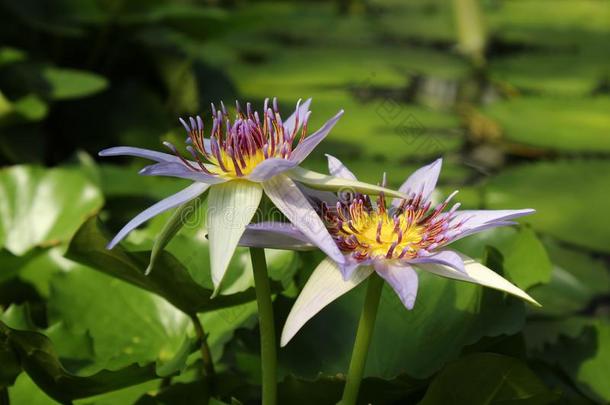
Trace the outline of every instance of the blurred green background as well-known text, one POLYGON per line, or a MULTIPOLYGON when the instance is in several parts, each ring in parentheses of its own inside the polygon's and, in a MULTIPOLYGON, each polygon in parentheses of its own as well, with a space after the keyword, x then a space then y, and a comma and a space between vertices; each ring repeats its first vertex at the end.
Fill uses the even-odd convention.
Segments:
MULTIPOLYGON (((129 145, 162 150, 162 140, 182 141, 184 133, 176 118, 198 113, 208 118, 209 102, 250 101, 259 109, 265 97, 277 96, 286 117, 298 99, 312 97, 312 131, 343 107, 346 115, 304 165, 324 172, 326 152, 341 158, 363 181, 375 182, 387 171, 390 185, 397 186, 416 168, 442 155, 441 192, 461 191, 457 198, 468 208, 536 208, 523 227, 489 232, 459 243, 462 250, 484 261, 542 302, 543 309, 525 308, 520 302, 477 287, 424 277, 415 311, 405 312, 391 292, 385 290, 361 400, 377 403, 486 403, 490 401, 586 403, 610 401, 610 214, 610 2, 606 0, 370 0, 306 1, 175 0, 0 0, 0 320, 15 330, 37 331, 49 337, 27 356, 13 353, 4 329, 0 341, 0 400, 18 404, 43 404, 97 394, 81 403, 177 403, 200 393, 195 385, 196 354, 189 356, 179 377, 170 378, 149 370, 181 353, 184 335, 192 334, 188 317, 175 308, 182 290, 159 293, 158 287, 137 288, 121 281, 130 266, 140 268, 139 256, 103 261, 103 238, 141 210, 186 185, 177 179, 141 178, 136 172, 146 163, 136 159, 99 160, 96 152, 108 146, 129 145), (109 393, 87 375, 105 369, 132 373, 113 376, 131 387, 109 393), (88 218, 98 214, 104 225, 101 231, 88 218)), ((346 369, 363 291, 359 288, 322 312, 281 354, 281 403, 334 403, 340 396, 342 374, 346 369)), ((246 297, 236 306, 195 308, 209 333, 214 357, 227 382, 215 397, 257 403, 258 363, 255 304, 246 297)), ((279 329, 298 290, 320 256, 270 252, 272 272, 279 286, 276 307, 279 329)), ((174 267, 188 275, 193 294, 209 285, 204 225, 187 228, 170 245, 174 267)), ((232 281, 224 293, 247 294, 250 283, 247 252, 240 251, 234 261, 232 281)), ((130 236, 125 246, 132 251, 149 250, 164 217, 130 236)))

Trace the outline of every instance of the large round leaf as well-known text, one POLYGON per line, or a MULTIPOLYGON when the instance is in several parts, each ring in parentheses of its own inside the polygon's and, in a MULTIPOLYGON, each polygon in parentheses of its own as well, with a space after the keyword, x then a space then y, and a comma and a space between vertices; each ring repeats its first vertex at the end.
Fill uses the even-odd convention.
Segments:
POLYGON ((582 98, 556 98, 522 97, 507 101, 493 104, 485 110, 488 115, 499 123, 507 139, 527 145, 553 150, 564 151, 610 151, 610 138, 607 133, 610 126, 610 97, 599 97, 586 99, 582 98))
POLYGON ((0 171, 0 236, 0 244, 13 253, 19 255, 23 254, 34 246, 60 243, 69 239, 84 220, 95 212, 101 207, 103 200, 100 192, 88 179, 76 170, 60 168, 46 170, 40 167, 22 166, 14 166, 0 171))
MULTIPOLYGON (((502 334, 513 334, 520 330, 524 321, 524 306, 514 298, 503 297, 500 293, 471 284, 461 283, 420 272, 420 284, 415 309, 407 311, 394 292, 387 284, 384 288, 366 368, 366 375, 389 378, 404 372, 413 377, 422 378, 429 376, 460 353, 463 346, 476 342, 483 336, 496 336, 502 334)), ((346 372, 355 336, 356 327, 365 289, 360 286, 330 305, 308 322, 280 354, 284 359, 284 364, 297 373, 311 378, 319 372, 331 373, 346 372)))
POLYGON ((491 179, 486 188, 486 207, 494 209, 503 209, 513 207, 530 207, 538 211, 527 219, 536 230, 550 234, 570 243, 604 252, 610 252, 608 241, 608 229, 610 229, 610 216, 604 214, 610 205, 610 162, 602 160, 569 160, 525 165, 510 169, 491 179))

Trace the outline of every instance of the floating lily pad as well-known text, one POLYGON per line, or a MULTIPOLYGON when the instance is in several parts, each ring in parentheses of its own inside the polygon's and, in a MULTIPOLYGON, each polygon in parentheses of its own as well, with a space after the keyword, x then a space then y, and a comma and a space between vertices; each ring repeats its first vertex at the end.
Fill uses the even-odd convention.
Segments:
POLYGON ((90 72, 71 69, 66 69, 50 67, 42 70, 42 77, 50 84, 50 92, 49 94, 52 99, 59 100, 78 98, 89 96, 104 90, 108 85, 108 80, 99 75, 90 72))
POLYGON ((546 242, 553 264, 553 269, 550 282, 546 285, 534 287, 529 291, 534 298, 544 305, 540 308, 531 308, 535 312, 560 317, 570 314, 574 314, 587 308, 594 298, 610 292, 610 274, 601 260, 595 259, 585 253, 551 242, 546 242))
POLYGON ((505 137, 511 141, 555 151, 575 152, 588 151, 595 152, 610 151, 610 138, 607 133, 610 123, 610 98, 606 97, 561 99, 561 98, 520 97, 509 101, 492 104, 484 111, 501 125, 505 137))
POLYGON ((559 394, 550 390, 525 363, 517 359, 492 353, 477 353, 462 358, 446 366, 433 380, 420 404, 425 405, 448 403, 466 403, 474 405, 505 402, 510 403, 548 404, 553 403, 559 398, 559 394))
POLYGON ((527 221, 537 230, 554 236, 564 241, 580 246, 604 252, 610 252, 610 246, 607 242, 607 231, 610 227, 610 217, 598 214, 605 212, 610 203, 610 162, 602 160, 567 160, 563 161, 527 164, 507 170, 490 180, 485 189, 485 204, 488 208, 495 209, 519 208, 528 207, 536 209, 536 213, 528 217, 527 221))
POLYGON ((86 218, 101 208, 103 200, 99 189, 77 170, 60 168, 46 170, 40 167, 24 166, 14 166, 0 171, 0 193, 3 197, 0 206, 0 244, 14 254, 22 255, 35 246, 55 244, 67 241, 86 218))
MULTIPOLYGON (((443 366, 448 361, 457 357, 462 347, 477 341, 482 337, 517 333, 523 326, 525 313, 523 304, 510 297, 503 297, 500 293, 474 285, 445 279, 420 271, 420 281, 415 309, 407 311, 389 285, 384 287, 366 367, 366 375, 385 378, 391 378, 404 372, 415 378, 426 378, 443 366)), ((366 283, 340 298, 311 319, 279 355, 284 358, 284 365, 297 375, 302 375, 311 378, 318 372, 333 373, 343 373, 347 370, 366 283), (324 344, 314 337, 324 335, 324 344)))

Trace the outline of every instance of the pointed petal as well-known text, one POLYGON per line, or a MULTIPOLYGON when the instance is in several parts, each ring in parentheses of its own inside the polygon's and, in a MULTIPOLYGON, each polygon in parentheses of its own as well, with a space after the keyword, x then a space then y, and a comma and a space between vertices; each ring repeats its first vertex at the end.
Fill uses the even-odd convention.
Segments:
POLYGON ((285 346, 301 328, 305 323, 319 312, 325 307, 336 299, 354 288, 368 277, 373 271, 372 267, 368 266, 358 268, 349 280, 344 281, 336 263, 326 257, 317 267, 313 272, 298 297, 288 316, 281 335, 281 346, 285 346))
POLYGON ((265 192, 278 209, 287 217, 289 221, 303 233, 305 237, 317 246, 331 258, 339 263, 343 263, 344 258, 334 241, 328 232, 324 224, 316 212, 311 206, 306 197, 292 180, 283 174, 280 174, 262 183, 265 192))
POLYGON ((329 174, 333 176, 351 180, 357 180, 356 176, 338 159, 330 154, 326 154, 328 161, 329 174))
POLYGON ((262 189, 259 184, 246 181, 232 181, 211 187, 208 202, 207 225, 208 223, 211 270, 212 279, 216 294, 226 272, 230 261, 241 237, 257 210, 262 196, 262 189))
MULTIPOLYGON (((435 161, 415 171, 402 185, 398 190, 402 193, 408 195, 421 193, 423 197, 423 201, 426 201, 434 190, 439 177, 442 165, 442 159, 440 158, 435 161)), ((400 200, 394 200, 392 205, 396 206, 400 204, 400 200)))
POLYGON ((417 294, 418 288, 418 276, 416 272, 411 266, 399 265, 393 265, 385 261, 379 261, 375 263, 374 267, 377 273, 389 283, 399 297, 401 301, 409 311, 413 309, 417 294))
MULTIPOLYGON (((304 102, 299 105, 298 112, 298 128, 296 128, 297 132, 301 127, 304 119, 309 109, 312 99, 310 98, 304 102)), ((294 130, 297 114, 297 109, 293 114, 284 121, 283 125, 286 133, 291 134, 294 130)))
POLYGON ((458 234, 451 239, 452 242, 459 239, 474 233, 500 226, 512 225, 514 222, 508 220, 535 213, 534 209, 523 209, 519 210, 471 210, 457 211, 450 220, 450 225, 454 225, 459 223, 463 224, 458 228, 458 234))
POLYGON ((246 178, 249 180, 257 182, 262 182, 274 176, 275 175, 290 169, 294 168, 298 163, 293 161, 280 158, 270 158, 258 164, 246 178))
POLYGON ((509 293, 533 304, 537 306, 542 306, 526 293, 492 270, 470 258, 461 254, 460 255, 465 265, 465 274, 445 265, 428 263, 417 264, 416 267, 443 277, 464 281, 481 285, 509 293))
POLYGON ((173 155, 156 151, 140 148, 124 146, 118 146, 105 149, 99 152, 98 155, 103 157, 114 156, 131 156, 144 158, 152 160, 159 162, 171 162, 176 163, 181 162, 179 158, 173 155))
POLYGON ((228 180, 222 177, 211 175, 201 172, 191 170, 181 163, 174 163, 164 162, 144 167, 139 173, 142 175, 151 176, 162 176, 182 178, 198 182, 201 182, 209 184, 217 184, 226 182, 228 180))
POLYGON ((305 138, 293 151, 290 158, 298 164, 302 162, 328 134, 343 114, 344 110, 342 110, 323 125, 319 130, 305 138))
POLYGON ((183 204, 197 197, 206 191, 209 187, 209 185, 204 183, 195 183, 173 195, 165 199, 160 201, 142 212, 135 217, 124 226, 110 242, 106 248, 111 249, 119 242, 130 232, 146 221, 159 214, 173 208, 183 204))
POLYGON ((382 187, 369 184, 355 180, 345 179, 316 172, 300 167, 296 167, 285 173, 294 180, 313 188, 321 190, 342 191, 358 192, 371 195, 377 195, 384 192, 386 196, 402 198, 409 198, 406 194, 382 187))
POLYGON ((463 260, 459 254, 453 251, 449 250, 443 250, 445 251, 440 251, 427 256, 419 257, 409 260, 409 263, 436 263, 448 266, 452 268, 466 274, 463 260))
POLYGON ((273 222, 265 222, 248 225, 239 243, 240 246, 254 247, 275 249, 296 250, 308 250, 315 249, 315 246, 293 225, 289 223, 273 222))

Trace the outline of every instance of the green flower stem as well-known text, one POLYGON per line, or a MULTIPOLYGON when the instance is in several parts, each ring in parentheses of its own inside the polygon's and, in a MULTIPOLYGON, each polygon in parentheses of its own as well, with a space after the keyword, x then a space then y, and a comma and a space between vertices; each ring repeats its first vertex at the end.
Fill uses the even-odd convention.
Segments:
POLYGON ((367 356, 373 332, 381 295, 383 284, 383 279, 374 272, 369 278, 365 301, 360 318, 345 386, 342 399, 339 403, 341 405, 352 405, 356 404, 359 390, 364 371, 367 356))
POLYGON ((250 252, 253 268, 255 288, 258 308, 261 346, 262 374, 262 405, 275 405, 277 398, 276 362, 277 362, 274 318, 270 287, 264 250, 260 248, 250 248, 250 252))
POLYGON ((207 337, 204 330, 202 325, 197 315, 196 314, 191 316, 195 331, 197 337, 201 355, 203 361, 204 371, 207 378, 210 383, 213 379, 215 372, 212 358, 211 353, 209 346, 207 342, 207 337))

